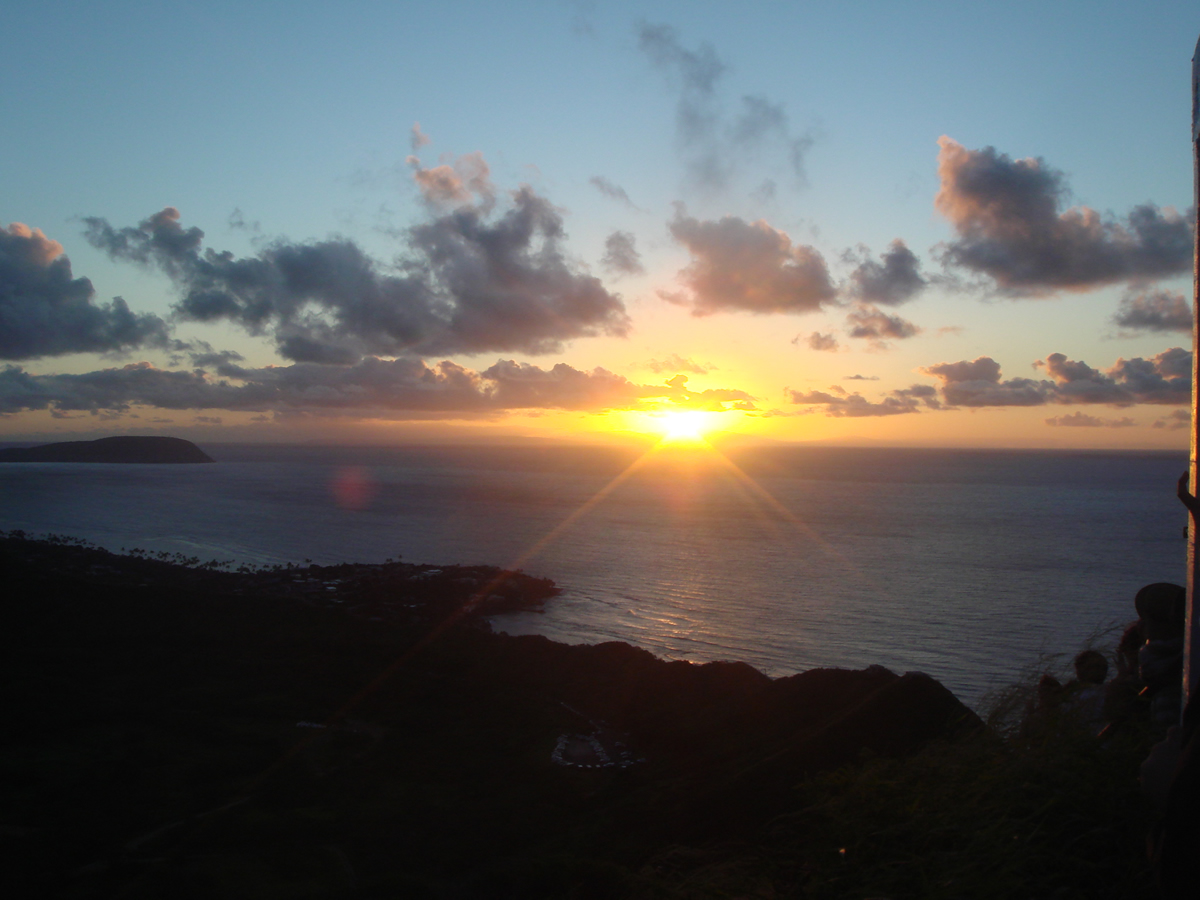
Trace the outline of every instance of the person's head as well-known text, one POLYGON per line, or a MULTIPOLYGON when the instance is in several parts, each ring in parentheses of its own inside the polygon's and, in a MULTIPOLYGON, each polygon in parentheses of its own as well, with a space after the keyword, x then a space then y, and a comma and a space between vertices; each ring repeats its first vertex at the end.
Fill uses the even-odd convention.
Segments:
POLYGON ((1135 596, 1135 607, 1143 623, 1147 640, 1165 640, 1183 636, 1186 605, 1186 589, 1180 585, 1169 583, 1155 583, 1142 587, 1135 596))
POLYGON ((1140 619, 1127 626, 1117 647, 1116 659, 1118 670, 1118 675, 1131 675, 1137 673, 1138 663, 1138 652, 1146 640, 1140 619))
POLYGON ((1075 657, 1074 664, 1077 679, 1082 683, 1095 684, 1102 684, 1107 676, 1108 664, 1103 654, 1095 650, 1084 650, 1075 657))

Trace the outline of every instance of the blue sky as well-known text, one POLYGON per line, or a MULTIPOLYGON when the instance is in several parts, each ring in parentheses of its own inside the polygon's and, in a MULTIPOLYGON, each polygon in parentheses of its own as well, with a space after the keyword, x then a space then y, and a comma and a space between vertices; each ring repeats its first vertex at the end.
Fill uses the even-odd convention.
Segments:
MULTIPOLYGON (((414 175, 479 154, 494 194, 469 199, 486 222, 502 216, 522 183, 558 212, 562 266, 618 298, 628 323, 577 321, 548 352, 524 352, 500 341, 409 348, 382 357, 450 361, 477 375, 500 359, 590 373, 600 367, 633 386, 581 400, 497 401, 495 381, 476 381, 488 402, 442 408, 343 404, 307 409, 299 399, 238 401, 227 409, 170 404, 166 413, 128 396, 68 400, 63 382, 36 382, 44 402, 10 398, 0 430, 14 439, 83 430, 165 430, 235 438, 318 434, 327 427, 402 437, 450 427, 487 433, 554 434, 630 429, 674 406, 706 409, 714 426, 784 439, 1052 446, 1184 446, 1177 397, 1134 391, 1111 366, 1192 345, 1186 333, 1115 326, 1121 300, 1141 294, 1190 295, 1190 270, 1035 289, 1019 299, 985 271, 945 267, 938 257, 965 234, 937 209, 939 140, 945 134, 969 153, 1041 159, 1042 171, 1058 171, 1059 211, 1084 206, 1119 226, 1139 204, 1185 212, 1192 205, 1189 77, 1200 17, 1191 3, 750 3, 140 4, 48 4, 9 10, 0 43, 6 65, 0 169, 0 226, 19 222, 61 244, 75 278, 90 278, 98 306, 120 295, 135 313, 159 316, 173 337, 239 353, 243 370, 312 363, 280 353, 277 326, 181 319, 175 306, 189 287, 157 264, 140 265, 85 237, 85 217, 99 217, 119 231, 173 206, 183 227, 204 230, 204 246, 250 259, 274 246, 350 241, 384 270, 411 250, 411 229, 451 209, 419 188, 414 175), (698 282, 680 273, 701 259, 678 223, 734 220, 765 225, 820 257, 838 296, 768 310, 733 301, 697 317, 698 282), (899 238, 914 255, 926 285, 905 302, 873 307, 918 329, 907 338, 850 338, 851 274, 899 238), (949 382, 923 370, 983 357, 997 361, 1004 374, 1050 384, 1024 405, 944 393, 949 382), (1115 404, 1055 388, 1033 363, 1055 353, 1089 364, 1115 404), (630 237, 640 272, 605 266, 606 241, 616 231, 630 237), (937 408, 890 393, 920 382, 942 390, 937 408), (690 392, 655 397, 649 386, 686 373, 690 392), (705 121, 690 133, 679 122, 689 104, 705 121), (832 337, 836 351, 812 349, 813 333, 832 337), (866 407, 819 401, 858 393, 866 407), (1078 413, 1080 428, 1045 424, 1078 413), (413 147, 414 123, 429 142, 413 147)), ((146 360, 157 369, 190 370, 188 361, 144 340, 103 354, 14 348, 4 358, 32 378, 93 373, 146 360)))

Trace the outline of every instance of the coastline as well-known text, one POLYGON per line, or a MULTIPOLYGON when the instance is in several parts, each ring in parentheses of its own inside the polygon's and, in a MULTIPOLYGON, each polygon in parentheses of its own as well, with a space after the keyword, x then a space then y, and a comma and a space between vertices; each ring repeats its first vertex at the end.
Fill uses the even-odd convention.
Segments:
MULTIPOLYGON (((849 773, 894 764, 903 773, 920 773, 932 753, 990 752, 993 740, 973 713, 931 678, 873 667, 861 670, 820 669, 773 680, 744 664, 667 662, 623 643, 575 646, 488 632, 480 608, 447 623, 448 590, 478 593, 481 567, 321 567, 243 574, 89 549, 67 539, 38 542, 10 535, 0 539, 0 573, 13 590, 4 608, 9 716, 15 737, 6 748, 15 790, 7 798, 6 847, 19 851, 16 866, 54 897, 118 886, 131 897, 152 889, 243 893, 259 883, 286 897, 336 890, 352 897, 386 889, 419 896, 563 896, 571 884, 599 884, 597 896, 664 896, 653 889, 732 851, 740 867, 774 841, 780 825, 849 773), (408 593, 391 618, 372 616, 362 591, 389 572, 408 593), (674 855, 680 846, 695 848, 684 867, 674 855), (413 600, 424 586, 428 605, 413 600)), ((553 586, 516 576, 521 603, 544 602, 553 586)), ((837 882, 840 862, 830 858, 803 877, 815 883, 837 882)), ((804 859, 825 860, 821 835, 808 836, 804 859)))

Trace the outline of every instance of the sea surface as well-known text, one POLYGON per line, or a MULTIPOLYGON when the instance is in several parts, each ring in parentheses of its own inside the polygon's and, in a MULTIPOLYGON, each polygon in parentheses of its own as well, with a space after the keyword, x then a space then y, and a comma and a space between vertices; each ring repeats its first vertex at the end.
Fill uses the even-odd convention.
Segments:
POLYGON ((27 463, 0 465, 0 528, 78 536, 115 551, 134 548, 255 564, 405 561, 438 564, 494 564, 554 579, 563 590, 542 612, 495 617, 493 627, 577 644, 621 639, 673 660, 743 660, 776 677, 820 666, 862 667, 871 664, 929 673, 977 708, 989 693, 1057 654, 1061 664, 1099 632, 1134 618, 1133 593, 1147 582, 1184 580, 1186 514, 1174 495, 1174 482, 1187 463, 1183 453, 924 450, 770 447, 722 455, 677 449, 640 457, 637 451, 571 447, 409 448, 396 449, 204 444, 216 465, 142 466, 27 463))

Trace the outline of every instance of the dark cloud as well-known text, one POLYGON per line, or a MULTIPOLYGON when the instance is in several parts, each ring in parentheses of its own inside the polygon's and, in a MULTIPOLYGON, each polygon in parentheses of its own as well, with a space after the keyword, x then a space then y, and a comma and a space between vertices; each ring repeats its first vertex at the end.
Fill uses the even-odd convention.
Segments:
POLYGON ((637 209, 627 193, 624 189, 607 178, 603 176, 594 176, 589 179, 589 183, 596 187, 599 192, 610 199, 618 201, 632 209, 637 209))
POLYGON ((746 157, 767 149, 782 151, 785 163, 799 184, 805 183, 805 157, 813 142, 811 135, 793 135, 783 105, 759 94, 742 96, 733 115, 727 113, 718 96, 718 84, 726 68, 710 44, 704 42, 695 49, 684 48, 676 29, 666 25, 642 23, 636 29, 639 48, 656 68, 663 72, 679 92, 676 109, 676 136, 680 148, 685 157, 690 181, 707 190, 720 190, 727 187, 746 157))
POLYGON ((607 238, 605 244, 606 251, 601 260, 601 265, 610 272, 619 275, 634 275, 643 274, 645 270, 636 247, 634 235, 624 231, 614 231, 607 238))
POLYGON ((710 364, 702 365, 689 358, 684 358, 676 354, 672 354, 663 360, 649 360, 643 367, 657 373, 670 372, 690 372, 696 374, 706 374, 718 368, 710 364))
POLYGON ((866 376, 859 374, 855 374, 850 376, 846 376, 844 380, 859 381, 876 381, 880 380, 880 376, 866 376))
POLYGON ((910 322, 896 315, 890 315, 870 305, 860 304, 846 316, 849 337, 870 339, 877 348, 887 347, 886 341, 890 339, 898 340, 910 338, 920 333, 921 329, 910 322))
POLYGON ((737 217, 728 216, 716 221, 701 221, 686 215, 681 206, 669 226, 672 236, 687 248, 693 261, 679 275, 691 292, 688 302, 695 316, 705 316, 719 311, 736 310, 758 313, 801 313, 819 310, 823 303, 834 301, 836 294, 822 255, 810 246, 792 244, 789 236, 761 220, 751 223, 737 217))
POLYGON ((152 407, 162 410, 213 410, 286 413, 307 412, 342 413, 396 418, 463 417, 487 416, 514 409, 552 409, 585 411, 650 408, 665 401, 690 408, 725 409, 731 403, 753 408, 753 396, 741 390, 720 388, 696 392, 687 389, 687 377, 680 374, 660 385, 637 384, 599 367, 587 373, 562 363, 547 369, 503 359, 481 372, 445 360, 432 366, 419 359, 403 358, 388 360, 369 357, 352 366, 332 366, 309 363, 249 369, 226 363, 217 377, 199 368, 188 372, 159 369, 146 362, 81 374, 35 375, 13 365, 0 370, 0 413, 10 414, 28 410, 49 410, 56 412, 126 413, 134 407, 152 407))
MULTIPOLYGON (((839 343, 832 333, 828 334, 824 334, 814 331, 804 340, 805 345, 814 351, 827 352, 836 352, 839 348, 839 343)), ((801 335, 798 335, 792 339, 792 343, 798 345, 801 343, 801 335)))
POLYGON ((1149 359, 1135 358, 1129 360, 1119 359, 1108 374, 1128 390, 1137 403, 1186 405, 1191 399, 1191 384, 1192 352, 1181 348, 1171 348, 1149 359))
POLYGON ((1115 428, 1132 427, 1137 424, 1132 418, 1124 417, 1117 419, 1109 419, 1090 416, 1082 412, 1077 412, 1072 414, 1048 418, 1044 420, 1046 425, 1056 427, 1100 427, 1115 428))
POLYGON ((366 355, 435 354, 519 351, 536 354, 558 352, 567 340, 601 334, 624 336, 630 327, 622 300, 568 259, 561 246, 565 234, 560 212, 526 186, 512 193, 510 206, 500 214, 490 213, 486 170, 419 170, 429 177, 418 184, 432 207, 453 207, 405 231, 400 265, 390 271, 365 254, 355 242, 339 238, 310 243, 275 242, 253 257, 239 258, 226 251, 202 249, 203 231, 181 227, 178 211, 169 207, 136 226, 117 229, 101 218, 86 219, 88 240, 114 258, 160 267, 183 294, 173 310, 179 319, 204 322, 231 321, 253 334, 271 334, 282 356, 297 362, 349 364, 366 355))
POLYGON ((943 402, 939 399, 937 390, 933 385, 914 384, 909 387, 891 391, 890 395, 898 399, 918 401, 929 409, 943 409, 943 402))
POLYGON ((1150 280, 1181 274, 1190 268, 1193 254, 1191 225, 1185 217, 1149 204, 1135 207, 1123 223, 1107 219, 1085 206, 1062 210, 1069 193, 1063 174, 1045 165, 1041 159, 1012 159, 990 147, 972 152, 949 138, 939 138, 940 189, 935 202, 939 211, 951 221, 959 237, 944 247, 943 262, 993 279, 1002 292, 1015 296, 1048 294, 1059 290, 1081 291, 1117 282, 1150 280))
POLYGON ((147 362, 82 374, 34 375, 16 366, 7 366, 0 370, 0 413, 9 414, 26 410, 79 411, 125 411, 135 404, 166 409, 208 408, 211 391, 203 375, 196 372, 178 372, 156 369, 147 362))
POLYGON ((225 350, 216 350, 209 342, 202 340, 185 341, 171 338, 166 347, 169 351, 168 364, 172 367, 180 366, 187 359, 193 367, 209 368, 215 367, 219 368, 244 361, 244 357, 235 351, 225 350))
POLYGON ((115 298, 105 306, 94 303, 94 290, 89 278, 75 278, 61 244, 20 223, 0 229, 0 359, 23 360, 81 352, 116 353, 140 347, 164 347, 168 342, 168 327, 158 316, 132 313, 123 299, 115 298))
POLYGON ((1035 368, 1043 368, 1055 380, 1049 394, 1059 402, 1080 403, 1100 403, 1118 405, 1130 405, 1136 401, 1128 389, 1108 375, 1091 367, 1083 361, 1074 361, 1059 353, 1054 353, 1035 363, 1035 368))
POLYGON ((200 368, 216 368, 219 375, 223 374, 223 370, 245 360, 244 356, 236 351, 226 350, 215 350, 209 343, 202 341, 195 341, 187 351, 191 365, 200 368))
MULTIPOLYGON (((1106 373, 1056 353, 1037 363, 1051 378, 1039 380, 1024 378, 1002 379, 1000 365, 989 357, 935 365, 919 370, 938 379, 940 385, 917 384, 891 392, 877 403, 834 386, 829 392, 784 390, 793 404, 823 407, 826 415, 837 417, 880 416, 918 412, 921 406, 931 410, 987 407, 1098 404, 1114 406, 1187 403, 1190 397, 1190 352, 1175 347, 1148 359, 1120 360, 1106 373)), ((1126 427, 1136 424, 1128 418, 1102 419, 1078 413, 1045 420, 1048 425, 1126 427)))
POLYGON ((1062 353, 1054 353, 1034 365, 1046 371, 1051 380, 1020 378, 1002 380, 1000 365, 989 357, 930 366, 920 370, 940 380, 942 397, 947 405, 969 407, 1010 406, 1035 406, 1049 404, 1105 404, 1113 406, 1128 406, 1136 404, 1180 404, 1189 402, 1191 389, 1191 352, 1179 348, 1171 348, 1149 359, 1120 359, 1105 373, 1082 362, 1070 360, 1062 353))
POLYGON ((1123 330, 1159 332, 1182 332, 1191 334, 1193 326, 1193 316, 1191 306, 1181 293, 1165 291, 1148 291, 1124 297, 1112 321, 1123 330))
POLYGON ((1033 406, 1046 404, 1048 393, 1053 387, 1050 382, 1019 378, 1002 381, 1000 365, 989 357, 980 357, 973 361, 961 361, 953 363, 943 363, 923 368, 923 372, 940 380, 942 395, 946 403, 952 406, 981 407, 986 406, 1033 406))
POLYGON ((920 273, 920 262, 902 240, 897 239, 892 242, 878 262, 866 256, 851 274, 848 295, 865 303, 895 306, 912 299, 925 289, 929 282, 920 273))

